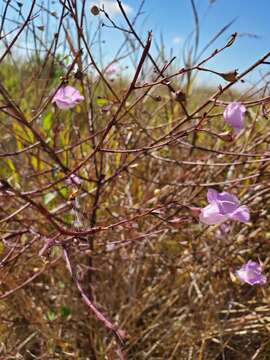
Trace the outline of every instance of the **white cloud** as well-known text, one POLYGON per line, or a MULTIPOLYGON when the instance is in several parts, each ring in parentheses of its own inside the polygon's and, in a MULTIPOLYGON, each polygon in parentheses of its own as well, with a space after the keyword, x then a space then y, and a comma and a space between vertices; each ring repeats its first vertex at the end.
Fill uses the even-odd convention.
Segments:
MULTIPOLYGON (((121 14, 121 11, 116 1, 112 0, 100 0, 99 2, 99 6, 102 7, 104 6, 105 11, 110 15, 108 16, 115 16, 121 14)), ((122 2, 122 5, 124 9, 127 14, 131 14, 133 12, 133 8, 130 6, 122 2)))
POLYGON ((183 42, 183 38, 182 38, 179 36, 175 36, 172 40, 173 43, 175 44, 179 44, 183 42))

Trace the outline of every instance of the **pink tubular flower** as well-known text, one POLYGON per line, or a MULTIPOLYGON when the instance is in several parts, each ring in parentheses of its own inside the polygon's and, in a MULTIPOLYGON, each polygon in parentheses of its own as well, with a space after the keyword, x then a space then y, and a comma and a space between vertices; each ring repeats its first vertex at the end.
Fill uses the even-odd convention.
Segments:
POLYGON ((209 203, 206 207, 201 209, 199 218, 202 223, 209 225, 221 224, 230 219, 242 222, 248 222, 250 217, 248 208, 245 206, 241 206, 237 197, 234 195, 224 192, 219 193, 213 189, 208 189, 207 195, 207 199, 209 203))
POLYGON ((247 283, 251 285, 260 284, 265 284, 266 282, 266 276, 262 274, 262 270, 261 265, 256 262, 250 260, 245 264, 238 270, 236 272, 237 277, 242 281, 247 283))
POLYGON ((80 93, 78 90, 71 86, 63 86, 58 89, 52 100, 52 103, 56 103, 57 106, 61 109, 69 109, 74 107, 80 102, 84 100, 84 98, 80 93))
POLYGON ((229 104, 228 104, 223 114, 225 122, 232 126, 237 134, 244 128, 244 115, 246 111, 246 110, 245 106, 238 102, 233 102, 229 104))

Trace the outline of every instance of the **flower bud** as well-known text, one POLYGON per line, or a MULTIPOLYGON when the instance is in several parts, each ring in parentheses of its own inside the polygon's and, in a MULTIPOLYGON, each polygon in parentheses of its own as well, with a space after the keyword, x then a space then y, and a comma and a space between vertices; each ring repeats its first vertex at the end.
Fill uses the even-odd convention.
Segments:
POLYGON ((219 138, 220 138, 224 141, 229 142, 233 141, 233 136, 230 131, 226 131, 228 132, 225 132, 218 134, 219 138))
POLYGON ((226 45, 226 47, 230 47, 234 42, 237 36, 237 33, 236 32, 232 34, 229 39, 226 45))

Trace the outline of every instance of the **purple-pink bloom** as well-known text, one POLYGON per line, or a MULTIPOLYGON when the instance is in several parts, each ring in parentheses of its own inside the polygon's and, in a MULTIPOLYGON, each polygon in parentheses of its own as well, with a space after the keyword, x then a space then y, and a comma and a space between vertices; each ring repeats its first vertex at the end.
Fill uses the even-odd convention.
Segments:
POLYGON ((106 74, 108 75, 112 75, 116 73, 117 71, 117 67, 114 65, 112 64, 108 66, 106 70, 106 74))
POLYGON ((69 178, 67 179, 66 180, 66 184, 69 185, 75 184, 76 185, 80 185, 82 182, 80 178, 76 175, 75 174, 71 174, 69 178))
POLYGON ((262 274, 262 268, 260 264, 256 262, 250 260, 245 264, 238 270, 236 272, 237 277, 242 281, 247 283, 251 285, 260 284, 265 284, 266 282, 266 276, 262 274))
POLYGON ((207 195, 207 199, 209 203, 206 207, 201 209, 199 218, 202 223, 209 225, 221 224, 230 219, 242 222, 248 222, 250 217, 248 208, 243 205, 241 206, 238 199, 235 195, 225 192, 218 193, 215 189, 208 189, 207 195))
POLYGON ((58 90, 54 96, 52 100, 52 103, 56 103, 57 106, 61 109, 69 109, 74 107, 80 102, 84 100, 84 98, 77 89, 71 86, 61 86, 58 90))
POLYGON ((225 122, 232 126, 237 134, 244 128, 244 115, 246 111, 246 110, 245 106, 238 102, 231 102, 231 103, 227 105, 223 114, 225 122))

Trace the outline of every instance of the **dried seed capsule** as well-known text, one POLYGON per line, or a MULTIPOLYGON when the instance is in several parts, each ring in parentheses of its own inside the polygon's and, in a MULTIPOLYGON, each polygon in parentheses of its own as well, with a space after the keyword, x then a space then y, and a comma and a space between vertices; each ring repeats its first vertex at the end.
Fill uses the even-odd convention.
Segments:
POLYGON ((95 16, 99 15, 100 11, 99 6, 98 8, 95 4, 94 6, 92 6, 90 10, 93 15, 95 16))

